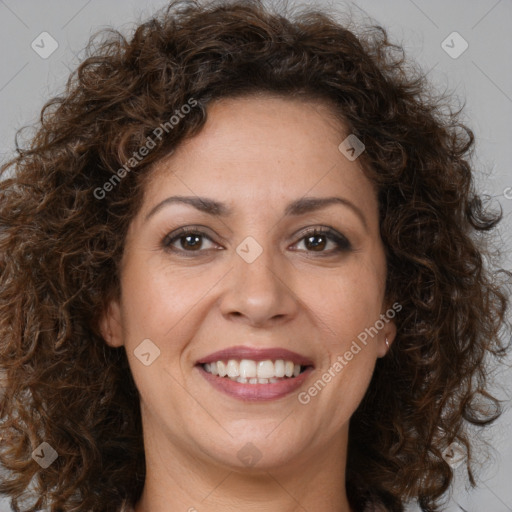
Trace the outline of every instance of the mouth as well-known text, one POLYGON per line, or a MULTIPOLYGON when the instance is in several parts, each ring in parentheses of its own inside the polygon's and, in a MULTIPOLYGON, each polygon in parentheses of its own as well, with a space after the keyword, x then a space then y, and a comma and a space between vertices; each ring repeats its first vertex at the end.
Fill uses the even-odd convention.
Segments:
POLYGON ((253 349, 249 347, 233 347, 210 355, 198 361, 196 367, 204 378, 216 389, 238 399, 254 401, 277 399, 293 392, 302 385, 314 368, 311 360, 299 354, 283 349, 253 349))
POLYGON ((236 382, 246 384, 261 384, 276 383, 284 380, 296 378, 310 367, 302 365, 296 364, 289 360, 268 360, 258 361, 246 359, 238 360, 231 359, 226 361, 219 360, 215 362, 201 364, 203 370, 211 375, 229 379, 236 382))

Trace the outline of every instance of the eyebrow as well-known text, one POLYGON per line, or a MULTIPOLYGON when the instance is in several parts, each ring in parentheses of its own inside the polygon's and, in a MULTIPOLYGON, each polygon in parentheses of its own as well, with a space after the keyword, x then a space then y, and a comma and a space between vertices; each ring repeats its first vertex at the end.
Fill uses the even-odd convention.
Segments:
MULTIPOLYGON (((146 221, 153 216, 164 207, 176 203, 189 205, 202 212, 217 217, 227 217, 233 215, 233 210, 225 204, 209 198, 194 196, 172 196, 165 199, 152 208, 145 218, 146 221)), ((324 197, 320 198, 312 197, 303 197, 288 204, 285 209, 284 216, 297 216, 309 213, 326 207, 335 204, 340 204, 350 208, 360 219, 367 230, 368 228, 366 218, 361 210, 349 200, 338 197, 324 197)))

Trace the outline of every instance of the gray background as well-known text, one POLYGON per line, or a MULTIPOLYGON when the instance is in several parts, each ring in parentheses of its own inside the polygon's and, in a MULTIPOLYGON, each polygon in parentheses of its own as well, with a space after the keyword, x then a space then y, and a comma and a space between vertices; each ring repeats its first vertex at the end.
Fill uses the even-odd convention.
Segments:
MULTIPOLYGON (((386 1, 362 0, 355 2, 330 2, 318 0, 307 4, 329 5, 343 11, 349 7, 356 16, 370 16, 387 29, 392 39, 404 44, 408 56, 419 63, 439 90, 455 91, 455 100, 466 101, 465 120, 474 131, 477 139, 475 165, 479 169, 478 182, 482 191, 491 195, 503 208, 506 217, 501 229, 501 243, 506 257, 501 265, 512 268, 511 250, 512 173, 510 167, 512 160, 511 120, 512 116, 512 0, 390 0, 386 1), (447 54, 441 43, 456 30, 468 44, 467 50, 455 59, 447 54)), ((142 1, 100 0, 0 0, 0 162, 13 154, 15 130, 37 121, 43 102, 60 92, 70 71, 77 65, 89 36, 98 29, 110 26, 129 32, 137 21, 142 21, 167 2, 160 0, 142 1), (33 40, 42 47, 41 32, 47 32, 58 42, 58 48, 47 58, 43 58, 30 47, 33 40)), ((461 471, 457 470, 456 483, 452 495, 447 498, 446 511, 489 512, 512 512, 512 486, 510 480, 512 473, 512 414, 510 406, 510 391, 512 387, 512 373, 510 366, 497 374, 496 391, 499 397, 507 400, 505 414, 485 435, 494 448, 490 459, 480 472, 480 487, 475 491, 467 493, 461 471)), ((462 40, 449 38, 447 43, 455 53, 462 48, 462 40)), ((0 512, 6 512, 11 509, 0 499, 0 512)), ((46 39, 41 51, 50 49, 50 41, 46 39)))

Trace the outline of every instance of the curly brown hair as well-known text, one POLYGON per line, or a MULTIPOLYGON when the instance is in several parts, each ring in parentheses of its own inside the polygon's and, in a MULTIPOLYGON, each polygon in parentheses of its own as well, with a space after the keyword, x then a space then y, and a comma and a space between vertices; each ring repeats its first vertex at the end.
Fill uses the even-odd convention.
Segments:
POLYGON ((358 161, 378 190, 381 232, 387 255, 387 299, 400 302, 403 311, 396 317, 397 335, 389 355, 378 360, 369 389, 351 421, 346 484, 350 503, 358 512, 370 503, 381 503, 393 511, 402 511, 405 503, 416 499, 423 511, 436 511, 453 478, 453 470, 443 457, 443 449, 455 440, 466 449, 469 480, 474 485, 469 427, 487 425, 499 416, 502 405, 488 390, 487 356, 503 357, 508 347, 501 336, 509 301, 504 282, 511 273, 494 269, 484 260, 491 257, 489 236, 502 214, 489 211, 477 193, 470 159, 475 137, 443 98, 434 94, 423 73, 405 60, 401 45, 391 43, 384 28, 372 25, 359 33, 323 11, 308 9, 286 15, 266 8, 258 1, 211 2, 175 1, 151 19, 139 25, 130 40, 114 29, 103 30, 89 41, 87 57, 70 76, 64 94, 48 101, 41 112, 41 123, 27 148, 16 143, 18 155, 0 168, 0 312, 0 369, 3 373, 0 419, 2 481, 0 489, 18 512, 21 499, 34 499, 22 509, 31 512, 50 505, 52 511, 112 511, 139 499, 146 476, 139 399, 124 349, 107 346, 97 325, 109 299, 119 295, 119 268, 128 226, 140 206, 146 180, 153 165, 203 128, 211 100, 256 93, 322 100, 366 146, 358 161), (60 457, 44 471, 31 459, 31 452, 44 441, 57 448, 60 457), (162 124, 167 128, 150 152, 127 170, 125 165, 162 124), (168 120, 193 97, 198 104, 172 128, 168 120))

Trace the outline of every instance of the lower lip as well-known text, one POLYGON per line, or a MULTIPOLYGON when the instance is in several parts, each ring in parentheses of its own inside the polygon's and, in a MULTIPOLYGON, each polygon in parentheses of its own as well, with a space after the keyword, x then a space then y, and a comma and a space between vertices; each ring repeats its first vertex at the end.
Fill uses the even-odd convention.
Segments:
POLYGON ((287 378, 276 383, 258 384, 249 384, 239 383, 226 377, 219 377, 205 371, 203 367, 200 365, 196 367, 204 378, 216 389, 230 396, 246 401, 267 401, 281 398, 297 390, 305 381, 314 368, 309 367, 295 378, 287 378))

